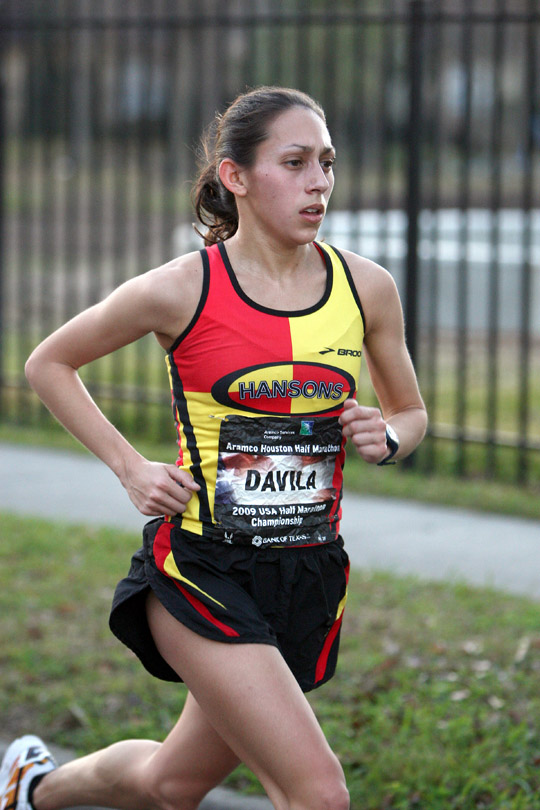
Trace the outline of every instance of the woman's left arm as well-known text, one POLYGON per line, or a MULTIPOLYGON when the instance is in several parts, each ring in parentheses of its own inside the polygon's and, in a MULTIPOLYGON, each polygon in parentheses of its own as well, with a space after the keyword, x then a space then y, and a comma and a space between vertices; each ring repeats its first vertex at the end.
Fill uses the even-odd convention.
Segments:
POLYGON ((391 275, 381 267, 352 253, 346 253, 346 258, 352 273, 364 311, 365 321, 364 352, 373 386, 381 409, 361 405, 355 400, 347 400, 340 418, 344 435, 351 439, 362 458, 369 463, 378 463, 388 456, 389 451, 386 441, 386 424, 393 428, 399 439, 399 448, 394 458, 402 458, 410 454, 424 438, 427 425, 427 413, 419 390, 415 372, 405 343, 403 314, 398 292, 391 275))

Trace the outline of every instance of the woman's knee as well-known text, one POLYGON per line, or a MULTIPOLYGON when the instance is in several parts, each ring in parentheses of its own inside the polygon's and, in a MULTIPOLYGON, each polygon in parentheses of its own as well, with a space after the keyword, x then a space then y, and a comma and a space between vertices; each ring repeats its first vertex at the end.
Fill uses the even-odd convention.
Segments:
POLYGON ((321 767, 317 776, 315 776, 311 800, 312 801, 305 806, 319 810, 349 810, 350 806, 350 799, 342 766, 335 754, 331 752, 325 767, 321 767))
MULTIPOLYGON (((349 810, 350 806, 350 798, 344 779, 335 779, 315 782, 310 791, 311 795, 305 804, 305 808, 311 810, 349 810)), ((303 810, 304 805, 299 806, 303 810)))
POLYGON ((349 810, 350 806, 350 796, 344 780, 336 780, 336 781, 325 784, 320 793, 319 804, 316 805, 318 810, 345 810, 349 810))
POLYGON ((157 770, 149 767, 145 782, 147 795, 150 801, 149 805, 157 810, 197 810, 202 800, 213 786, 207 785, 195 777, 187 778, 184 773, 180 778, 173 773, 162 774, 157 770))
POLYGON ((292 794, 287 795, 288 805, 295 810, 350 810, 350 799, 343 771, 338 760, 332 754, 332 759, 326 767, 314 768, 309 780, 302 783, 298 781, 293 789, 292 794))

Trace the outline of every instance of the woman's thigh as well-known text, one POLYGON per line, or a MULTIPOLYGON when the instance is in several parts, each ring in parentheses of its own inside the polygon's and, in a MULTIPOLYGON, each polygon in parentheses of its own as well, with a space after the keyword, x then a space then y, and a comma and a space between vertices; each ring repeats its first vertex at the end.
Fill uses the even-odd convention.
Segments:
POLYGON ((151 631, 160 653, 183 679, 200 707, 221 738, 258 777, 269 793, 277 791, 288 796, 303 795, 322 781, 329 785, 344 782, 341 767, 332 752, 309 704, 278 650, 271 645, 222 643, 203 638, 176 621, 153 595, 148 601, 148 617, 151 631))

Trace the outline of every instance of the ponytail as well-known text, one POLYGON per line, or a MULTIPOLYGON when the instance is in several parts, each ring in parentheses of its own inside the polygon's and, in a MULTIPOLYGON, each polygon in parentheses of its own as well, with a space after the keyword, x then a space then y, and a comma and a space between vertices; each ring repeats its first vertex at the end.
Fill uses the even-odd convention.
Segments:
POLYGON ((204 136, 201 146, 202 159, 201 164, 201 170, 192 192, 192 199, 197 219, 208 229, 204 235, 195 227, 196 232, 204 238, 205 247, 227 239, 236 233, 238 226, 238 212, 234 196, 222 183, 218 175, 220 159, 212 155, 215 149, 213 136, 210 131, 204 136))

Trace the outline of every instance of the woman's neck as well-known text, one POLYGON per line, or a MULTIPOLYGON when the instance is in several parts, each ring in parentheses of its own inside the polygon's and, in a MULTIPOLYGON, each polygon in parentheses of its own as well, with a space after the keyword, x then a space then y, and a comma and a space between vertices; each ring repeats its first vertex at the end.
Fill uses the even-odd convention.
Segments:
POLYGON ((289 311, 302 310, 316 305, 324 294, 327 282, 327 272, 325 263, 312 243, 298 246, 293 250, 276 249, 271 245, 259 245, 251 238, 246 249, 242 240, 235 235, 225 245, 228 257, 240 287, 250 299, 263 306, 278 310, 289 311))
POLYGON ((237 232, 226 244, 227 252, 235 271, 256 276, 263 280, 278 280, 296 276, 304 270, 313 262, 317 260, 314 248, 311 243, 300 245, 285 245, 267 236, 254 233, 248 233, 240 228, 237 232))

